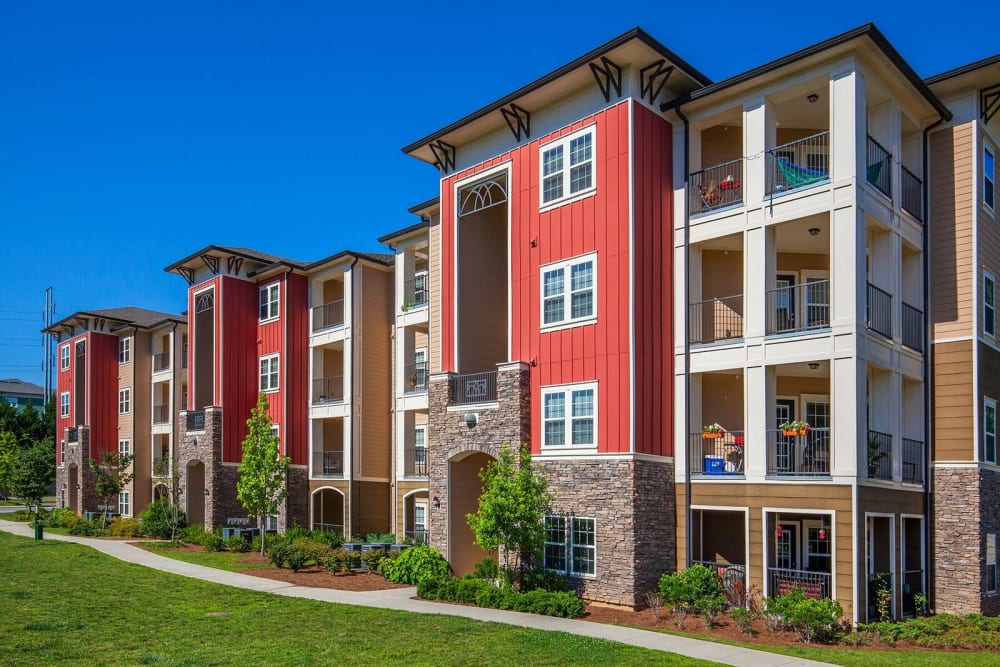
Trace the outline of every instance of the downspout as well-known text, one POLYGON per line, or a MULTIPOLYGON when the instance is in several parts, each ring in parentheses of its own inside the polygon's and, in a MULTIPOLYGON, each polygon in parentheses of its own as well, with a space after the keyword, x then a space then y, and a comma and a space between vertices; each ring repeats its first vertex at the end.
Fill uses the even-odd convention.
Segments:
POLYGON ((932 549, 931 524, 933 507, 931 495, 932 449, 932 437, 934 421, 932 411, 932 391, 933 375, 930 371, 933 361, 932 346, 930 342, 931 324, 929 309, 929 293, 930 265, 928 235, 930 222, 929 217, 929 174, 928 149, 929 133, 948 119, 942 114, 938 120, 923 130, 922 145, 922 175, 923 179, 922 196, 923 226, 923 292, 924 330, 924 357, 923 372, 924 390, 925 460, 923 502, 924 518, 924 557, 926 589, 923 594, 928 598, 929 609, 933 609, 935 605, 931 575, 933 570, 931 560, 932 549))
MULTIPOLYGON (((360 506, 360 486, 356 491, 354 485, 354 455, 355 447, 354 438, 351 437, 351 464, 348 471, 348 487, 350 494, 350 538, 354 540, 355 508, 360 506), (359 502, 355 502, 355 494, 359 502)), ((359 260, 356 255, 349 268, 352 279, 352 290, 350 305, 351 341, 352 353, 350 361, 352 395, 354 391, 354 358, 357 354, 356 347, 357 342, 355 334, 355 298, 354 293, 355 277, 353 271, 359 260)), ((355 420, 353 394, 350 398, 352 427, 355 420)), ((361 430, 364 425, 358 424, 359 442, 361 439, 361 430)))

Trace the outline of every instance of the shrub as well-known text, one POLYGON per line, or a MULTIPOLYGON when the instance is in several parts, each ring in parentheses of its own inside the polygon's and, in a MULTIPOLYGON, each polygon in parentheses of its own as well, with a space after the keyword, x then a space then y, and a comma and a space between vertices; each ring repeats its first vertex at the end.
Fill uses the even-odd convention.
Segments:
POLYGON ((99 536, 103 534, 103 532, 100 528, 92 522, 81 518, 79 522, 70 527, 69 531, 71 535, 82 536, 99 536))
POLYGON ((658 621, 660 619, 664 602, 661 594, 655 591, 650 591, 645 594, 645 601, 652 614, 654 621, 658 621))
POLYGON ((522 592, 526 592, 534 590, 541 590, 551 592, 562 592, 568 590, 567 580, 564 576, 553 571, 542 568, 534 568, 525 571, 522 583, 522 592))
POLYGON ((290 542, 303 538, 312 538, 312 531, 297 524, 294 524, 285 531, 284 538, 290 542))
POLYGON ((396 558, 388 562, 383 568, 383 574, 389 581, 406 584, 419 584, 426 578, 446 578, 452 568, 438 551, 428 546, 417 546, 405 550, 396 558))
POLYGON ((396 539, 395 534, 387 533, 374 533, 366 535, 362 542, 368 544, 396 544, 396 539))
POLYGON ((195 524, 186 527, 178 531, 178 540, 185 543, 201 545, 206 533, 202 524, 195 524))
POLYGON ((248 540, 241 536, 230 536, 225 542, 225 546, 227 550, 240 553, 244 553, 249 552, 251 548, 251 544, 248 540))
POLYGON ((736 623, 740 630, 740 631, 749 636, 753 634, 752 626, 753 616, 748 609, 742 607, 738 607, 731 610, 730 615, 736 623))
POLYGON ((782 596, 767 598, 765 605, 765 613, 770 628, 789 628, 795 631, 800 640, 808 643, 813 641, 832 642, 839 638, 842 633, 840 621, 843 611, 840 603, 829 599, 816 599, 808 598, 797 588, 782 596))
MULTIPOLYGON (((168 500, 162 499, 153 502, 139 515, 143 533, 151 537, 170 538, 173 519, 171 506, 168 500)), ((178 528, 184 527, 185 522, 184 513, 178 510, 178 528)))
POLYGON ((426 577, 417 584, 417 593, 418 597, 428 600, 434 600, 439 599, 439 591, 441 586, 444 581, 444 577, 426 577))
POLYGON ((140 523, 137 519, 132 518, 114 517, 107 530, 108 534, 113 536, 130 537, 141 537, 143 533, 140 523))
POLYGON ((473 574, 478 578, 488 581, 497 581, 499 578, 499 564, 493 557, 487 557, 474 565, 474 569, 473 574))
POLYGON ((671 574, 664 574, 659 581, 659 588, 665 603, 676 609, 679 608, 688 613, 696 612, 705 615, 707 622, 710 615, 717 613, 725 603, 724 593, 717 574, 711 568, 695 563, 690 568, 671 574))
POLYGON ((564 592, 550 592, 539 589, 521 594, 518 604, 517 610, 539 614, 567 618, 577 618, 583 616, 585 612, 585 605, 574 593, 564 592))
POLYGON ((290 548, 290 544, 285 540, 277 537, 266 544, 266 553, 271 564, 278 568, 284 568, 290 548))
POLYGON ((311 533, 311 539, 322 542, 332 549, 338 549, 342 547, 344 543, 343 534, 317 530, 313 530, 311 533))
POLYGON ((296 572, 302 569, 306 564, 308 555, 306 549, 301 546, 297 546, 294 544, 289 546, 285 558, 285 562, 289 568, 296 572))
POLYGON ((69 526, 63 526, 62 521, 63 517, 78 517, 78 515, 72 510, 68 508, 54 508, 49 514, 45 523, 49 526, 58 527, 58 526, 67 527, 69 526))
POLYGON ((202 537, 201 544, 206 551, 217 552, 224 551, 226 544, 221 535, 221 531, 214 531, 212 532, 205 532, 202 537))
POLYGON ((320 564, 331 573, 334 573, 347 570, 347 558, 345 552, 341 549, 331 549, 324 559, 320 564))
POLYGON ((481 607, 511 610, 568 618, 576 618, 585 614, 585 605, 573 592, 551 592, 539 589, 523 593, 518 592, 510 588, 499 588, 495 585, 474 575, 469 575, 461 579, 453 577, 430 577, 423 580, 418 584, 417 593, 420 598, 431 600, 437 599, 447 601, 474 604, 481 607))

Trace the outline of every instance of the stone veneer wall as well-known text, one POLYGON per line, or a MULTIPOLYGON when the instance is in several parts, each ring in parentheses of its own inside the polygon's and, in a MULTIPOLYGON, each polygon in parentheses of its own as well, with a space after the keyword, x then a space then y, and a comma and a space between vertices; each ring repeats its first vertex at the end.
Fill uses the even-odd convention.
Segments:
POLYGON ((76 493, 77 511, 81 514, 86 511, 96 511, 98 506, 101 502, 97 495, 95 477, 90 465, 90 427, 81 425, 78 429, 78 442, 70 443, 68 436, 69 429, 64 429, 63 438, 66 442, 64 453, 63 466, 56 468, 56 489, 57 503, 63 484, 67 484, 66 497, 66 507, 72 507, 71 494, 76 493), (74 464, 78 467, 77 481, 78 489, 69 488, 70 466, 74 464))
POLYGON ((290 466, 287 478, 288 493, 286 500, 280 505, 278 519, 278 529, 283 532, 294 525, 310 528, 309 505, 310 493, 308 475, 308 469, 303 466, 290 466))
POLYGON ((935 594, 934 610, 939 613, 965 614, 969 613, 1000 614, 1000 593, 986 593, 986 538, 988 533, 1000 534, 1000 473, 988 469, 940 467, 934 469, 933 573, 935 594))
POLYGON ((636 608, 645 606, 645 593, 656 590, 659 577, 673 568, 676 557, 676 510, 672 460, 655 461, 635 459, 536 459, 535 463, 544 473, 555 497, 551 505, 551 512, 595 519, 596 535, 596 575, 592 578, 571 577, 569 581, 585 599, 636 608))

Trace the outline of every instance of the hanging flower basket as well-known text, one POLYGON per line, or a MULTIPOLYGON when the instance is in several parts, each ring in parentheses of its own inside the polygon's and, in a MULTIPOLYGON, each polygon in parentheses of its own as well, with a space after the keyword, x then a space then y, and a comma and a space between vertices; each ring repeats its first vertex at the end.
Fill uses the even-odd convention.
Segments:
POLYGON ((702 434, 704 439, 716 439, 721 437, 726 431, 719 424, 715 423, 703 426, 703 430, 702 434))
POLYGON ((810 428, 808 423, 801 421, 790 421, 781 424, 780 428, 784 436, 791 437, 803 436, 807 434, 810 428))

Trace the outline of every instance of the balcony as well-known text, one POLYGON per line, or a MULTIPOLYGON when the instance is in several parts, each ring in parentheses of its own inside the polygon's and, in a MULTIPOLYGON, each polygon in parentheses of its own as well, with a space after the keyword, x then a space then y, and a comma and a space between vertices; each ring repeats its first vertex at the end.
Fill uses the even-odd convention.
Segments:
POLYGON ((152 424, 166 424, 170 422, 170 409, 168 405, 154 405, 152 409, 152 424))
POLYGON ((407 447, 404 451, 404 474, 408 476, 428 476, 428 468, 427 451, 426 447, 407 447))
POLYGON ((170 461, 164 458, 155 458, 152 462, 152 476, 155 478, 168 478, 171 476, 170 461))
POLYGON ((313 405, 319 405, 343 401, 344 395, 343 376, 333 376, 318 378, 313 380, 313 405))
POLYGON ((449 379, 450 405, 469 405, 497 401, 497 370, 481 372, 456 375, 449 379))
POLYGON ((829 132, 825 131, 805 138, 778 146, 766 152, 766 191, 768 195, 773 196, 816 185, 829 181, 829 132))
POLYGON ((746 566, 742 564, 737 564, 726 562, 699 560, 692 560, 692 564, 699 564, 714 571, 722 588, 728 606, 732 608, 745 606, 748 592, 746 566))
POLYGON ((743 294, 732 296, 715 298, 690 304, 689 309, 689 339, 692 344, 703 344, 743 338, 743 294))
POLYGON ((887 338, 892 339, 892 295, 868 281, 867 288, 868 297, 867 306, 867 328, 887 338))
POLYGON ((924 319, 922 311, 904 302, 902 304, 902 344, 909 348, 918 352, 924 352, 924 319))
POLYGON ((867 433, 867 475, 870 479, 893 480, 892 439, 891 434, 869 429, 867 433))
POLYGON ((768 567, 768 587, 767 596, 778 596, 786 594, 795 588, 800 589, 807 598, 818 599, 830 598, 832 578, 831 573, 774 567, 768 567))
POLYGON ((417 362, 419 363, 407 364, 404 369, 405 383, 404 393, 419 393, 427 391, 428 370, 426 362, 417 362))
POLYGON ((314 452, 313 457, 313 477, 342 477, 344 473, 344 454, 342 450, 339 451, 324 451, 314 452))
POLYGON ((416 529, 404 531, 404 536, 405 542, 414 544, 415 545, 425 545, 429 543, 429 537, 430 533, 429 529, 423 528, 414 528, 416 529))
POLYGON ((743 203, 743 160, 740 158, 690 174, 690 208, 691 214, 702 213, 743 203))
POLYGON ((189 411, 187 414, 187 431, 203 431, 205 428, 205 411, 189 411))
POLYGON ((924 484, 924 443, 919 440, 908 438, 902 438, 902 481, 907 483, 920 484, 924 484))
POLYGON ((830 280, 813 280, 806 283, 768 290, 766 294, 767 322, 767 334, 779 334, 801 332, 830 326, 830 280))
POLYGON ((871 136, 867 135, 866 164, 866 180, 887 197, 892 197, 892 154, 871 136))
POLYGON ((414 277, 404 282, 404 288, 403 301, 401 307, 403 312, 425 306, 429 303, 428 277, 426 273, 414 277))
POLYGON ((831 465, 830 428, 810 428, 805 434, 787 435, 780 429, 766 431, 767 443, 767 474, 773 476, 830 476, 831 465))
POLYGON ((901 208, 909 213, 919 222, 923 222, 923 186, 922 181, 905 167, 901 167, 900 198, 900 204, 901 208))
POLYGON ((153 353, 153 372, 157 372, 169 370, 171 365, 170 352, 153 353))
POLYGON ((312 312, 312 330, 314 333, 328 328, 339 326, 344 324, 344 302, 342 298, 325 304, 313 307, 312 312))
POLYGON ((718 433, 706 433, 702 432, 690 434, 690 468, 692 477, 708 477, 740 475, 744 475, 744 431, 722 431, 718 433))

